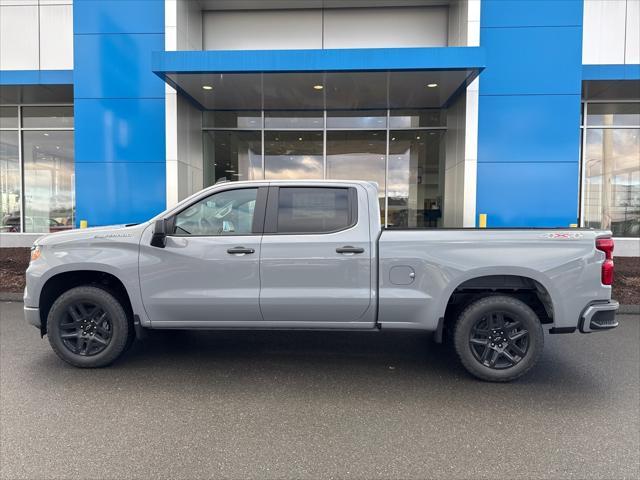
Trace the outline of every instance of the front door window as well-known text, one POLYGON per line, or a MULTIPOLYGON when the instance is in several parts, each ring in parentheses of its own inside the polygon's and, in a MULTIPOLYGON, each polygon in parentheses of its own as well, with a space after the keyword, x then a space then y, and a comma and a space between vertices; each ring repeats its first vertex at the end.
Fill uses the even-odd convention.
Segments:
POLYGON ((257 188, 247 188, 220 192, 210 196, 194 204, 176 215, 175 224, 175 235, 181 235, 221 236, 226 235, 251 235, 257 194, 257 188))

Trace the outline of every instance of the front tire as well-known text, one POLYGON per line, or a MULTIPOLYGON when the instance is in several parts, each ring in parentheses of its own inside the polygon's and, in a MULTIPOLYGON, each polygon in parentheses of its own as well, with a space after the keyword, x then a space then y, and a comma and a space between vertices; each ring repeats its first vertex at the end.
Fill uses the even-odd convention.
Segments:
POLYGON ((133 330, 123 307, 113 295, 102 288, 91 286, 79 286, 64 292, 52 305, 47 318, 47 329, 50 345, 61 359, 74 366, 82 368, 94 368, 106 366, 115 361, 125 350, 133 335, 133 330))
POLYGON ((525 303, 513 297, 500 295, 484 297, 467 306, 460 315, 455 325, 454 336, 455 349, 463 365, 469 373, 485 381, 506 382, 519 378, 530 370, 537 362, 542 352, 544 340, 542 326, 535 312, 525 303))

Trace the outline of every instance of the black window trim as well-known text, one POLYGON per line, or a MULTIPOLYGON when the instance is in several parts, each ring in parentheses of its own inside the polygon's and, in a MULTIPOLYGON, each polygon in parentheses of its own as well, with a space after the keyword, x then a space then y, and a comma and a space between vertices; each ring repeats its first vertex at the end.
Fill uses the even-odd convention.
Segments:
POLYGON ((168 231, 173 233, 167 233, 167 236, 176 237, 185 237, 189 238, 202 237, 214 237, 218 238, 262 235, 265 221, 265 213, 267 202, 269 187, 264 185, 260 186, 253 186, 246 185, 236 188, 227 188, 211 192, 210 195, 199 197, 191 203, 177 211, 173 212, 167 219, 167 227, 168 231), (175 233, 175 222, 178 215, 198 203, 220 193, 237 190, 245 190, 252 189, 257 190, 256 197, 256 204, 254 209, 254 213, 251 233, 244 233, 231 235, 197 234, 181 234, 175 233))
POLYGON ((358 221, 358 199, 356 187, 325 185, 291 185, 289 186, 270 186, 266 207, 264 223, 263 235, 323 235, 332 234, 348 230, 357 225, 358 221), (281 188, 285 189, 290 188, 305 188, 344 189, 348 190, 349 224, 345 227, 329 231, 311 232, 279 232, 277 229, 279 192, 281 188))

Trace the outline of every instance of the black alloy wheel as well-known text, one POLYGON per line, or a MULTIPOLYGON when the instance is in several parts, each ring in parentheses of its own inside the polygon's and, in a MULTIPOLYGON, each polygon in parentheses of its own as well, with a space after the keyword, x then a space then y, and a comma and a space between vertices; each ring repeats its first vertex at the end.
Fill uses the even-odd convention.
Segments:
POLYGON ((59 329, 59 335, 63 345, 74 354, 84 356, 91 356, 99 354, 109 345, 112 337, 113 328, 111 320, 107 312, 101 306, 89 301, 78 301, 67 306, 66 313, 60 320, 59 329))
POLYGON ((521 320, 514 314, 506 312, 491 312, 477 321, 472 328, 469 337, 469 345, 475 358, 485 366, 494 369, 506 369, 515 366, 526 356, 529 346, 529 331, 523 327, 521 320))
POLYGON ((536 364, 542 353, 544 341, 544 334, 540 320, 532 308, 521 299, 512 296, 496 294, 490 294, 472 302, 464 309, 455 322, 453 339, 456 352, 466 370, 476 377, 486 381, 503 382, 510 381, 522 376, 536 364))
POLYGON ((103 287, 96 285, 83 285, 71 289, 61 294, 52 305, 47 316, 47 332, 51 346, 57 355, 69 364, 82 368, 94 368, 107 366, 120 357, 131 343, 135 337, 132 319, 127 313, 120 297, 103 287))

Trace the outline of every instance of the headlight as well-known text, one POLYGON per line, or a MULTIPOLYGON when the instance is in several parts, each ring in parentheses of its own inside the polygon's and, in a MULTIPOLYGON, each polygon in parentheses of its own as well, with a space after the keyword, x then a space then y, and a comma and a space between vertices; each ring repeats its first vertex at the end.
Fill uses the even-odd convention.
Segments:
POLYGON ((35 245, 31 247, 31 252, 30 261, 33 262, 37 260, 41 255, 41 247, 37 245, 35 245))

